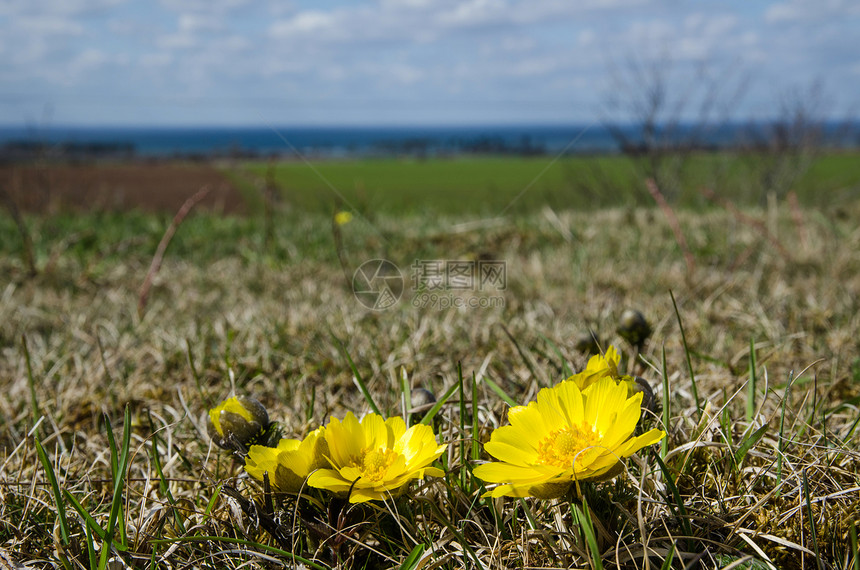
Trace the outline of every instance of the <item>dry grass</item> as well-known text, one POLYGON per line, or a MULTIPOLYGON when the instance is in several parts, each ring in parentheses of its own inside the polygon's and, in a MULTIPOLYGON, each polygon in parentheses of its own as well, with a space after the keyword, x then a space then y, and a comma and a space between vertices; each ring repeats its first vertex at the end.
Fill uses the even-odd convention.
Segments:
MULTIPOLYGON (((226 568, 298 565, 288 551, 324 567, 397 567, 422 543, 427 547, 413 567, 557 568, 598 566, 631 568, 766 567, 768 558, 779 568, 845 568, 857 553, 850 540, 860 516, 860 463, 857 428, 860 393, 860 234, 857 208, 845 218, 807 209, 802 240, 787 208, 755 213, 792 255, 786 260, 757 231, 726 212, 678 213, 697 270, 690 279, 672 233, 658 210, 548 213, 458 227, 457 220, 379 219, 377 232, 358 220, 343 228, 343 256, 353 264, 384 255, 405 269, 417 259, 502 259, 508 263, 504 308, 437 311, 412 307, 410 288, 398 306, 382 313, 365 311, 347 287, 333 247, 309 252, 307 242, 332 243, 328 219, 284 219, 278 240, 285 256, 249 251, 202 259, 166 256, 142 321, 134 307, 153 249, 130 240, 129 251, 118 257, 56 256, 49 270, 30 280, 16 257, 7 253, 0 265, 0 336, 0 551, 22 564, 92 568, 82 517, 65 499, 70 538, 62 539, 54 494, 33 443, 39 435, 59 483, 106 529, 114 488, 105 416, 120 439, 124 409, 130 409, 130 456, 117 537, 125 546, 111 554, 117 567, 226 568), (659 399, 668 403, 668 445, 661 469, 656 448, 627 463, 627 473, 612 482, 582 485, 582 497, 553 501, 480 500, 481 482, 471 477, 474 438, 485 442, 492 427, 505 423, 506 406, 485 380, 492 380, 519 403, 586 362, 573 348, 580 334, 592 326, 604 341, 629 350, 613 331, 624 308, 637 307, 650 318, 654 333, 634 369, 651 382, 659 399), (443 461, 449 476, 417 486, 415 498, 352 508, 334 502, 325 509, 286 500, 269 513, 259 487, 243 475, 240 462, 210 444, 200 414, 234 391, 258 397, 288 433, 302 435, 330 417, 368 410, 338 344, 342 343, 385 414, 401 414, 398 378, 404 369, 412 384, 441 394, 453 384, 464 386, 435 418, 440 439, 453 443, 443 461), (677 319, 683 323, 701 409, 696 405, 677 319), (749 413, 750 341, 754 341, 756 384, 749 413), (24 338, 33 374, 28 375, 24 338), (586 514, 592 524, 576 524, 586 514)), ((644 422, 660 425, 661 412, 644 422)))

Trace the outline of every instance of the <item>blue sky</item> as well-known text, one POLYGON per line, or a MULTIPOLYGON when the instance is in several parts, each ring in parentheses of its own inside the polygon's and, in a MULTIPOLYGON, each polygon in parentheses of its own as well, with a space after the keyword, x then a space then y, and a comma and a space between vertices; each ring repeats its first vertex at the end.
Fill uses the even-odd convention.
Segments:
POLYGON ((717 100, 730 103, 719 113, 743 120, 777 115, 781 101, 807 96, 814 81, 820 84, 819 110, 835 118, 860 111, 860 2, 835 0, 781 0, 772 2, 649 0, 381 0, 357 2, 327 1, 177 0, 0 0, 0 125, 394 125, 518 123, 580 123, 624 115, 644 92, 631 69, 664 74, 669 106, 693 117, 707 93, 718 92, 717 100))

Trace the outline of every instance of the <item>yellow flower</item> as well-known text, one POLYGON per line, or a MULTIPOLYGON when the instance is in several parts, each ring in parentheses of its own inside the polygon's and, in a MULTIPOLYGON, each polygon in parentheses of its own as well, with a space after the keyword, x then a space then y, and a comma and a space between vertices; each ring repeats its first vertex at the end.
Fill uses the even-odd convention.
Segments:
POLYGON ((340 211, 335 214, 334 219, 335 223, 339 226, 345 225, 351 221, 353 217, 352 213, 348 211, 340 211))
POLYGON ((632 437, 640 415, 641 393, 628 398, 627 387, 607 377, 591 384, 581 391, 576 382, 562 382, 554 387, 541 390, 536 401, 509 409, 510 425, 497 428, 483 448, 500 461, 481 465, 474 469, 474 474, 486 482, 500 484, 484 496, 500 496, 551 498, 563 495, 573 482, 611 475, 620 460, 647 446, 657 442, 666 435, 662 430, 653 429, 637 437, 632 437))
POLYGON ((359 422, 350 411, 343 421, 332 418, 325 430, 330 468, 320 469, 313 473, 308 480, 308 485, 341 494, 349 493, 349 502, 356 503, 371 500, 382 500, 389 496, 400 494, 411 480, 431 476, 441 476, 445 473, 440 469, 430 466, 446 449, 448 444, 438 445, 432 430, 428 425, 416 425, 407 429, 401 417, 393 417, 385 420, 378 414, 369 414, 359 422))
POLYGON ((270 482, 275 491, 287 493, 295 493, 299 491, 308 475, 326 463, 324 458, 327 453, 326 441, 324 435, 324 428, 318 428, 307 436, 304 440, 288 439, 282 439, 276 448, 257 445, 251 447, 247 456, 245 468, 249 475, 262 482, 264 473, 268 473, 270 482))
POLYGON ((620 378, 618 372, 618 365, 620 361, 620 356, 617 352, 614 346, 609 346, 604 355, 597 354, 591 357, 588 362, 586 369, 568 378, 567 381, 574 381, 581 390, 601 379, 609 377, 617 380, 620 378))
POLYGON ((244 446, 261 433, 269 424, 268 415, 264 406, 258 400, 245 396, 235 396, 228 399, 209 411, 207 424, 207 428, 210 436, 216 444, 223 448, 232 449, 238 444, 244 446))

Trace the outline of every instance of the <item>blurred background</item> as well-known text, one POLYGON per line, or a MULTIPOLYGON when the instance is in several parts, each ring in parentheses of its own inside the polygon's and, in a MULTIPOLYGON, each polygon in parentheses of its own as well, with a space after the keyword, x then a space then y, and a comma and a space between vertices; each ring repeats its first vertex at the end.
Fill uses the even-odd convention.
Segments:
MULTIPOLYGON (((486 206, 486 194, 505 194, 489 208, 501 211, 539 173, 538 197, 522 201, 518 207, 611 204, 649 200, 641 179, 653 177, 669 198, 683 198, 691 185, 704 185, 760 204, 766 192, 811 194, 810 185, 849 193, 860 175, 848 160, 830 156, 810 180, 817 150, 846 151, 860 144, 857 109, 860 86, 860 8, 853 2, 776 1, 707 3, 670 1, 518 2, 513 0, 316 2, 74 0, 3 2, 0 13, 0 162, 19 166, 14 174, 4 165, 0 184, 24 209, 57 208, 77 201, 112 208, 136 202, 144 190, 173 195, 218 180, 234 188, 248 182, 247 172, 293 188, 297 205, 308 207, 306 192, 357 205, 354 191, 370 194, 373 208, 398 210, 434 191, 458 195, 468 186, 486 206), (162 176, 117 168, 116 162, 228 159, 294 162, 392 158, 449 159, 467 157, 516 156, 502 168, 493 162, 454 167, 436 162, 419 172, 387 163, 316 172, 306 166, 258 167, 246 161, 162 176), (621 155, 633 161, 562 161, 544 172, 548 160, 523 162, 522 158, 621 155), (94 170, 56 168, 39 173, 23 167, 37 163, 54 165, 113 162, 111 168, 94 170), (726 159, 732 151, 758 154, 760 161, 726 159), (394 192, 411 198, 392 207, 394 192), (67 198, 70 189, 87 197, 67 198)), ((145 201, 144 207, 175 208, 176 202, 164 197, 145 201)), ((248 198, 226 198, 230 211, 246 209, 248 198)), ((695 188, 686 204, 702 202, 695 188)))

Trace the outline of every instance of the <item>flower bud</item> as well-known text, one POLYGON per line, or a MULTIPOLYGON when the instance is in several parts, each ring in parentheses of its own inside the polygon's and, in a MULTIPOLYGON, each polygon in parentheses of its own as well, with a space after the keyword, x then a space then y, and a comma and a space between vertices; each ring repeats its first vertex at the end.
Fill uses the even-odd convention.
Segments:
POLYGON ((416 388, 411 390, 410 408, 410 414, 417 420, 422 419, 430 409, 436 403, 437 399, 433 392, 424 388, 416 388))
POLYGON ((268 415, 266 409, 258 400, 245 396, 235 396, 228 399, 209 411, 207 425, 209 435, 218 446, 225 449, 238 450, 244 449, 258 437, 269 425, 268 415))
POLYGON ((641 349, 645 342, 651 334, 652 330, 650 325, 644 316, 640 311, 632 309, 627 309, 621 314, 620 323, 617 329, 618 334, 632 345, 641 349))
POLYGON ((411 400, 410 404, 412 409, 419 408, 433 404, 437 401, 434 393, 424 388, 416 388, 411 391, 411 400))

